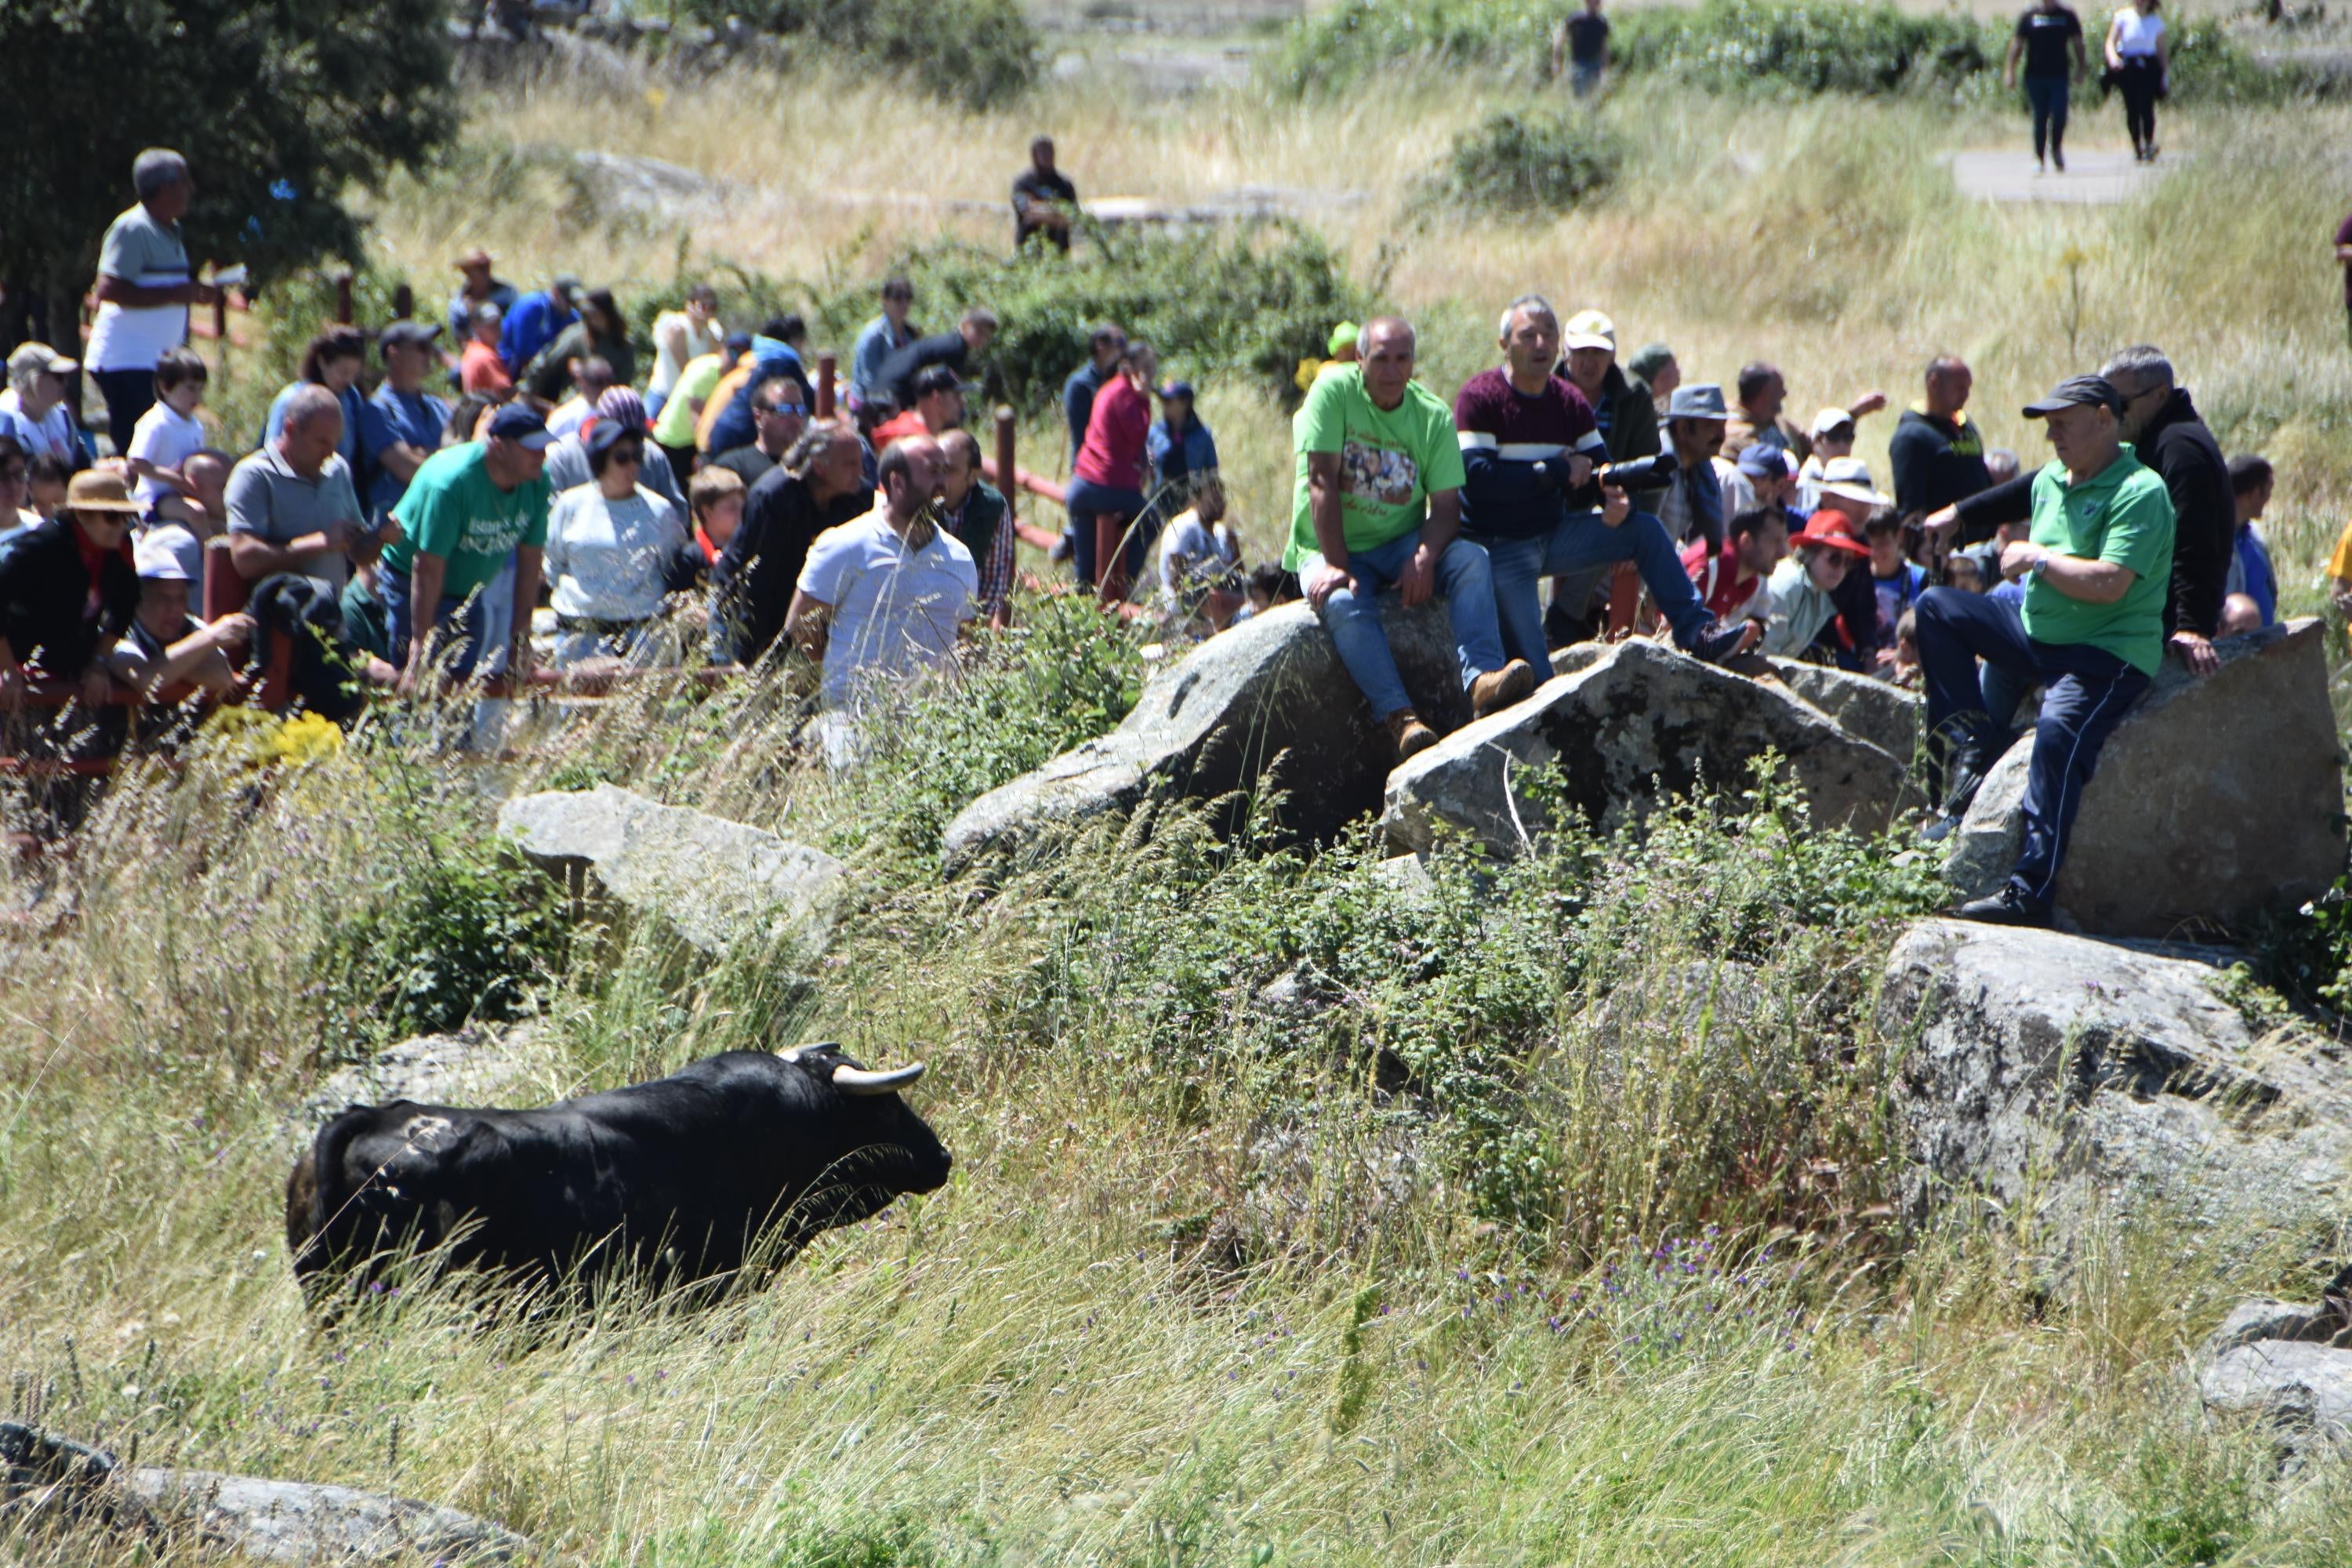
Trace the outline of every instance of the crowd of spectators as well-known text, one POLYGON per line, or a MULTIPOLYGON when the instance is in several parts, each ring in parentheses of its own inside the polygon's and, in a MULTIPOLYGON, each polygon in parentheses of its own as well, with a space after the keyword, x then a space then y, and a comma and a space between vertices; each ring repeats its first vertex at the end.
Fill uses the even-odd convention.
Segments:
MULTIPOLYGON (((1408 605, 1442 601, 1469 709, 1488 714, 1520 700, 1564 642, 1660 634, 1698 658, 1769 679, 1774 658, 1821 662, 1922 687, 1930 766, 1948 832, 2008 737, 2021 702, 2039 688, 2027 853, 1990 918, 2039 919, 2097 747, 2168 651, 2201 675, 2216 667, 2212 640, 2274 622, 2279 588, 2259 526, 2274 483, 2258 457, 2226 463, 2165 355, 2145 345, 2117 354, 2023 411, 2047 428, 2056 457, 2037 470, 1987 445, 1970 408, 1970 368, 1938 355, 1888 440, 1891 494, 1855 453, 1858 426, 1888 400, 1874 391, 1825 406, 1801 427, 1779 367, 1761 360, 1727 382, 1690 380, 1670 345, 1651 342, 1622 363, 1611 317, 1529 293, 1504 307, 1494 363, 1459 387, 1450 405, 1417 378, 1417 334, 1394 315, 1340 324, 1300 368, 1292 513, 1280 561, 1248 563, 1218 454, 1191 381, 1161 379, 1159 353, 1114 322, 1098 322, 1062 388, 1067 525, 1058 540, 1017 521, 1007 490, 969 426, 968 396, 999 328, 984 303, 928 334, 908 279, 879 288, 879 312, 856 335, 836 413, 820 416, 804 321, 788 313, 730 331, 708 284, 651 322, 640 376, 628 316, 611 291, 561 275, 530 293, 499 279, 487 252, 468 250, 444 320, 328 327, 273 402, 250 452, 215 446, 202 416, 207 362, 186 344, 188 307, 211 297, 195 280, 177 228, 194 178, 166 151, 143 153, 103 249, 86 365, 37 342, 18 346, 0 398, 0 707, 21 708, 37 671, 101 706, 108 691, 222 693, 283 593, 207 624, 190 612, 209 574, 247 585, 290 582, 302 604, 324 605, 355 676, 411 690, 441 678, 530 673, 534 618, 559 669, 774 664, 790 649, 817 665, 821 700, 854 712, 955 663, 968 628, 1013 616, 1018 542, 1051 545, 1047 559, 1110 611, 1154 616, 1179 637, 1213 636, 1301 597, 1402 759, 1436 742, 1400 675, 1382 627, 1378 596, 1392 586, 1408 605), (108 457, 79 424, 74 379, 86 368, 107 412, 108 457)), ((1015 245, 1068 247, 1076 192, 1046 140, 1014 185, 1015 245)), ((2330 565, 2342 603, 2352 605, 2352 543, 2330 565)), ((1595 5, 1575 47, 1606 40, 1595 5)))

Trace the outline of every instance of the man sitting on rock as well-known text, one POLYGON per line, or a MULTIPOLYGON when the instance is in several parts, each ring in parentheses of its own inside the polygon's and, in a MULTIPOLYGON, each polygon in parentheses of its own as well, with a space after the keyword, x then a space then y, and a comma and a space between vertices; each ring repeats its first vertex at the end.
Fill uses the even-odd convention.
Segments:
POLYGON ((1712 663, 1745 650, 1757 636, 1752 627, 1718 626, 1702 603, 1662 521, 1647 512, 1633 513, 1623 489, 1591 484, 1597 462, 1607 455, 1591 407, 1578 387, 1553 374, 1560 331, 1552 307, 1539 295, 1515 300, 1502 317, 1498 338, 1507 363, 1470 378, 1458 395, 1454 413, 1465 477, 1461 499, 1464 536, 1488 554, 1504 650, 1514 662, 1549 668, 1538 587, 1542 577, 1583 574, 1595 567, 1630 560, 1683 648, 1712 663))
POLYGON ((1413 710, 1381 622, 1377 595, 1392 583, 1408 608, 1442 596, 1448 607, 1463 684, 1479 717, 1523 699, 1535 688, 1535 671, 1525 658, 1505 658, 1497 628, 1494 588, 1486 552, 1458 536, 1464 464, 1450 415, 1441 399, 1412 379, 1416 342, 1413 328, 1399 317, 1367 321, 1360 335, 1360 362, 1319 375, 1293 421, 1297 469, 1292 536, 1284 559, 1334 639, 1340 658, 1403 760, 1436 742, 1438 736, 1413 710))
POLYGON ((2026 417, 2044 419, 2056 458, 2033 479, 2030 536, 2007 546, 2000 563, 2005 577, 2025 580, 2021 606, 1943 586, 1927 592, 1915 608, 1918 651, 1927 693, 1929 733, 1947 748, 1948 819, 1964 812, 2002 739, 1993 733, 1976 661, 2016 682, 2045 685, 2023 803, 2024 848, 2010 879, 1997 893, 1960 906, 1958 916, 2000 923, 2044 926, 2072 823, 2105 740, 2147 687, 2162 658, 2174 541, 2174 511, 2163 480, 2122 447, 2123 396, 2101 376, 2077 376, 2023 410, 2026 417))

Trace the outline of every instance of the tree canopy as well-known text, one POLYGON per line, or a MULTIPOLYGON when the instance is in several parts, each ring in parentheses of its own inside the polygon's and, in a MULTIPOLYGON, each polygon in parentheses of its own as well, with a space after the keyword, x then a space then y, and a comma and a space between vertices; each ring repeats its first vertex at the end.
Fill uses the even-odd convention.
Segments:
POLYGON ((62 292, 88 284, 106 225, 133 200, 130 167, 142 148, 171 146, 189 159, 197 191, 184 226, 192 257, 249 264, 257 279, 284 274, 330 255, 355 258, 361 233, 341 195, 425 156, 455 126, 446 0, 341 0, 327 5, 287 0, 0 0, 0 100, 11 107, 10 149, 0 168, 0 275, 62 292))

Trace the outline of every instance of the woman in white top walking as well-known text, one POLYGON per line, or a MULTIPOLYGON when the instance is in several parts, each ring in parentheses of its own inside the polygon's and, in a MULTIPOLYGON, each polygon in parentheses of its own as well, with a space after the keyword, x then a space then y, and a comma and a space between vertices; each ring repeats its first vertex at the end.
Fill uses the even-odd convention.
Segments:
POLYGON ((2104 54, 2109 80, 2120 89, 2124 100, 2126 123, 2138 162, 2154 162, 2158 151, 2155 130, 2155 105, 2168 90, 2168 49, 2166 23, 2159 14, 2161 0, 2137 0, 2115 12, 2105 43, 2104 54))

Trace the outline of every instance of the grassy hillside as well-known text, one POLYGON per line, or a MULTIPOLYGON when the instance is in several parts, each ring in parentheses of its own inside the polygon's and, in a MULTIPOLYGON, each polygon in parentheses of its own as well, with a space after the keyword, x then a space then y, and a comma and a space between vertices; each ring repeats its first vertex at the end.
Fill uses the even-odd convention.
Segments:
MULTIPOLYGON (((2340 1562, 2352 1493, 2339 1468, 2277 1484, 2269 1436, 2199 1413, 2185 1353, 2242 1294, 2313 1294, 2314 1276, 2155 1218, 2109 1228, 2061 1272, 2041 1241, 1972 1222, 1912 1239, 1895 1226, 1885 1088, 1906 1042, 1874 1021, 1875 976, 1892 934, 1937 894, 1900 846, 1816 832, 1785 798, 1692 807, 1642 841, 1569 838, 1503 876, 1449 847, 1419 889, 1384 876, 1368 841, 1310 857, 1172 812, 1097 831, 995 888, 939 879, 938 832, 962 802, 1120 718, 1150 661, 1088 612, 1024 599, 1016 629, 959 689, 912 708, 856 772, 830 775, 793 751, 773 692, 637 693, 590 710, 511 763, 452 762, 424 715, 266 774, 251 734, 117 789, 36 916, 0 933, 0 1352, 18 1408, 157 1461, 385 1488, 482 1511, 592 1563, 845 1568, 961 1564, 2179 1565, 2340 1562), (457 1298, 411 1289, 327 1337, 306 1321, 278 1221, 295 1106, 320 1074, 446 1007, 520 1013, 552 1042, 544 1094, 626 1083, 719 1049, 832 1037, 872 1063, 931 1062, 915 1099, 958 1156, 950 1186, 820 1243, 767 1288, 703 1314, 617 1300, 568 1335, 475 1329, 457 1298), (860 889, 840 939, 811 975, 752 950, 709 964, 655 930, 558 907, 490 838, 499 798, 601 780, 767 827, 845 856, 860 889)), ((724 258, 813 306, 943 237, 1002 244, 1001 195, 1032 130, 1052 130, 1085 191, 1188 200, 1249 184, 1298 191, 1355 278, 1424 323, 1425 376, 1444 391, 1486 362, 1495 309, 1523 288, 1612 310, 1626 347, 1664 337, 1696 380, 1777 359, 1800 412, 1875 385, 1903 398, 1930 353, 1967 353, 1992 439, 2034 452, 2016 405, 2126 340, 2168 346, 2233 448, 2261 444, 2282 466, 2274 538, 2289 610, 2316 605, 2315 569, 2352 501, 2352 372, 2328 251, 2345 108, 2193 109, 2167 121, 2183 162, 2149 197, 2113 208, 1986 207, 1958 198, 1936 155, 2020 140, 2015 116, 1918 100, 1758 103, 1633 89, 1601 110, 1629 153, 1613 194, 1557 219, 1415 223, 1409 191, 1460 130, 1525 97, 1411 77, 1312 105, 1247 91, 1167 104, 1073 83, 1016 111, 973 114, 816 72, 785 79, 530 81, 478 100, 448 167, 376 199, 378 278, 441 291, 456 248, 485 242, 519 282, 575 268, 639 300, 724 258), (626 204, 575 166, 579 150, 661 158, 710 183, 667 212, 626 204)), ((1285 411, 1237 369, 1192 365, 1256 552, 1282 531, 1290 468, 1285 411)), ((278 373, 247 361, 220 385, 233 428, 250 428, 278 373)), ((1051 418, 1024 426, 1029 460, 1053 467, 1051 418)), ((2078 145, 2121 140, 2105 113, 2085 115, 2078 145)))

